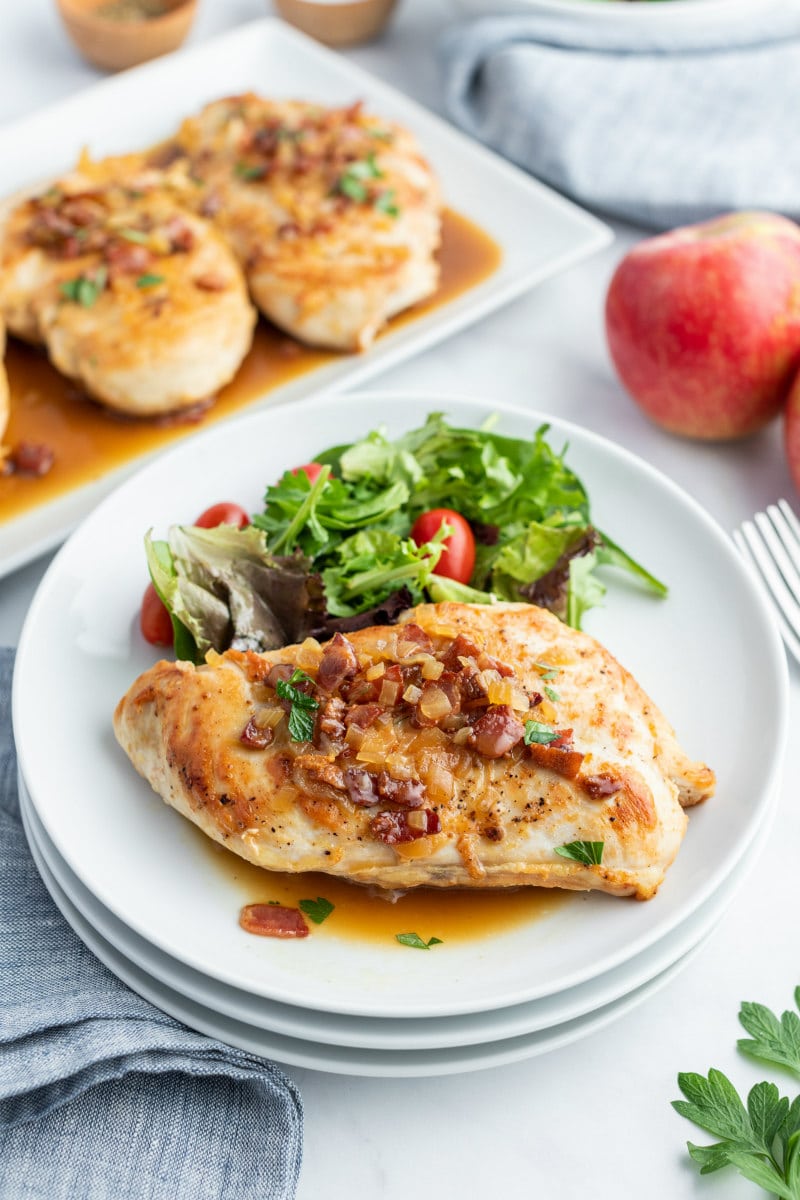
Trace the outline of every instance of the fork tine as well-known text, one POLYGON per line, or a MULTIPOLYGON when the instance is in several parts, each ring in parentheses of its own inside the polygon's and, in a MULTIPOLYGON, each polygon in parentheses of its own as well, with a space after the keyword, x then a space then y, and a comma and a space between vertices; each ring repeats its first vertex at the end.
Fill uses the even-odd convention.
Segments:
POLYGON ((740 531, 734 531, 733 538, 737 547, 774 600, 774 611, 784 641, 796 659, 800 663, 800 639, 796 631, 800 626, 800 608, 786 587, 780 574, 762 543, 756 530, 751 522, 744 522, 740 531))
MULTIPOLYGON (((792 534, 776 507, 771 505, 767 511, 769 515, 762 513, 755 514, 755 523, 774 562, 777 566, 788 589, 798 604, 800 604, 800 557, 794 547, 787 553, 792 542, 792 534), (775 523, 776 518, 780 526, 786 526, 776 530, 775 523), (788 546, 784 540, 784 533, 788 542, 788 546)), ((798 613, 798 627, 800 627, 800 613, 798 613)))
POLYGON ((778 506, 787 524, 792 531, 796 539, 798 544, 800 544, 800 523, 794 511, 785 499, 779 499, 778 506))

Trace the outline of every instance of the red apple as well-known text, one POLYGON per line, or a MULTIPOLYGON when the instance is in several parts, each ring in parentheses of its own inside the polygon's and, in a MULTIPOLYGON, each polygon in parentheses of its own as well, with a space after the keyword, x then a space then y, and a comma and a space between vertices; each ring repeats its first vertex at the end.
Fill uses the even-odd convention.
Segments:
POLYGON ((742 212, 644 240, 623 258, 611 281, 606 300, 606 332, 611 355, 622 382, 639 405, 655 422, 672 432, 700 439, 730 439, 753 433, 773 418, 783 405, 800 361, 800 227, 790 220, 765 212, 742 212))
POLYGON ((788 465, 796 486, 800 492, 800 374, 798 374, 791 387, 784 412, 784 444, 788 465))

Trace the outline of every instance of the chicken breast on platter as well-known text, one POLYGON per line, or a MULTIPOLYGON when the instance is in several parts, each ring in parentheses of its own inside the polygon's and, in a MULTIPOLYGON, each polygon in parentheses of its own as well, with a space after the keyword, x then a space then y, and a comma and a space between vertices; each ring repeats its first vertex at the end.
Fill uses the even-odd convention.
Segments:
POLYGON ((135 416, 150 416, 177 411, 214 395, 233 376, 250 346, 256 317, 239 267, 223 238, 207 222, 177 204, 167 188, 91 182, 80 172, 14 208, 4 226, 0 267, 0 308, 12 332, 28 340, 45 344, 54 365, 107 407, 135 416))
POLYGON ((564 625, 548 611, 527 605, 474 606, 451 603, 409 609, 404 624, 339 635, 322 647, 313 640, 266 654, 229 651, 198 668, 186 662, 160 662, 137 680, 116 708, 115 735, 135 766, 162 798, 223 845, 264 868, 283 871, 322 871, 386 888, 533 885, 602 891, 646 899, 655 893, 680 846, 687 822, 683 809, 712 795, 715 777, 709 768, 686 757, 664 717, 627 671, 595 640, 564 625))
POLYGON ((410 133, 400 126, 365 113, 359 103, 346 108, 326 108, 299 101, 271 101, 249 94, 213 102, 183 125, 177 140, 190 156, 193 173, 208 185, 201 202, 225 233, 245 269, 253 300, 270 320, 300 340, 318 346, 350 351, 366 349, 390 317, 433 294, 438 284, 439 270, 435 255, 440 241, 440 197, 437 181, 410 133))

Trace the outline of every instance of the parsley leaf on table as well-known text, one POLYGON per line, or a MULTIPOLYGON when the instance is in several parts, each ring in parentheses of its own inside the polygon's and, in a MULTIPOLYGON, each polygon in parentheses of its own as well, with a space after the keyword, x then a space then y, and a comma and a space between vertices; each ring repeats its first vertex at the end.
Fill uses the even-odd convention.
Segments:
MULTIPOLYGON (((673 1106, 678 1113, 721 1140, 707 1147, 687 1143, 690 1156, 699 1165, 701 1174, 709 1174, 730 1165, 745 1177, 781 1200, 800 1200, 800 1095, 792 1101, 780 1095, 776 1085, 767 1081, 756 1084, 750 1091, 745 1105, 730 1080, 720 1071, 711 1068, 707 1077, 691 1073, 678 1074, 678 1083, 685 1099, 674 1101, 673 1106)), ((785 1012, 780 1019, 763 1005, 744 1002, 739 1013, 740 1022, 752 1038, 738 1041, 738 1048, 750 1056, 800 1073, 800 1019, 794 1011, 785 1012)), ((795 1001, 800 1009, 800 991, 795 989, 795 1001)))

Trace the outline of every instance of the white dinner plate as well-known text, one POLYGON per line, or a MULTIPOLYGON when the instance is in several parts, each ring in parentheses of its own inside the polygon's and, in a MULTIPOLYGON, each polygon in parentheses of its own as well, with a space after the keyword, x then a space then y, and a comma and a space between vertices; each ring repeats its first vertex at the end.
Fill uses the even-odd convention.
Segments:
MULTIPOLYGON (((611 241, 611 232, 605 225, 461 133, 398 91, 279 21, 267 18, 205 43, 116 76, 0 130, 0 196, 69 170, 85 146, 96 156, 143 147, 168 137, 184 117, 214 98, 251 89, 275 97, 305 98, 327 104, 347 104, 361 98, 375 111, 401 122, 414 132, 441 179, 445 202, 480 226, 502 248, 503 262, 489 278, 414 320, 395 325, 363 355, 345 355, 265 394, 257 405, 278 404, 316 392, 353 386, 441 339, 611 241)), ((141 458, 0 525, 0 577, 59 543, 114 485, 141 464, 141 458)), ((188 426, 185 437, 195 436, 197 427, 188 426)))
POLYGON ((611 580, 606 606, 589 614, 586 624, 633 673, 670 718, 689 753, 710 763, 718 773, 718 798, 691 812, 687 837, 659 895, 645 905, 597 894, 575 896, 545 917, 493 937, 440 945, 424 955, 390 941, 384 946, 337 938, 334 919, 299 943, 251 937, 236 926, 242 894, 220 873, 209 871, 207 858, 188 824, 159 800, 131 767, 112 735, 111 716, 118 699, 157 656, 138 633, 138 607, 146 577, 142 540, 143 531, 190 519, 214 500, 233 499, 257 511, 266 482, 327 446, 361 436, 383 417, 392 435, 421 423, 430 410, 445 410, 454 422, 477 426, 493 411, 504 433, 526 437, 545 418, 540 414, 490 401, 382 394, 327 396, 281 407, 217 428, 151 463, 92 513, 56 557, 33 600, 18 649, 12 711, 20 765, 41 822, 60 853, 85 886, 124 923, 171 956, 229 985, 285 1003, 364 1016, 425 1017, 483 1011, 552 995, 605 973, 652 945, 692 916, 735 869, 766 817, 780 768, 787 722, 786 660, 767 603, 727 537, 691 498, 645 463, 594 434, 554 419, 549 438, 557 447, 569 440, 568 461, 588 485, 596 523, 671 585, 669 599, 660 601, 619 577, 611 580))
POLYGON ((758 8, 763 14, 776 7, 781 0, 457 0, 458 5, 468 16, 477 17, 502 14, 527 14, 544 13, 576 16, 580 18, 597 17, 611 24, 618 24, 644 32, 690 26, 712 22, 721 23, 752 13, 758 8))
POLYGON ((179 962, 145 941, 115 917, 83 886, 54 848, 31 805, 23 778, 19 776, 19 796, 26 832, 61 891, 99 936, 159 983, 221 1015, 272 1033, 339 1046, 385 1050, 445 1048, 478 1044, 546 1030, 606 1007, 664 972, 708 936, 753 869, 766 840, 777 804, 772 802, 768 818, 747 853, 741 867, 682 925, 628 962, 588 982, 549 997, 487 1012, 448 1017, 403 1019, 356 1017, 285 1005, 227 986, 179 962))
POLYGON ((552 1051, 598 1031, 635 1008, 675 977, 701 948, 701 943, 650 981, 616 1001, 585 1016, 539 1032, 497 1040, 487 1040, 477 1045, 391 1050, 340 1046, 308 1039, 289 1037, 227 1017, 166 986, 134 963, 106 939, 81 914, 57 882, 29 832, 31 850, 43 880, 58 908, 81 940, 121 980, 155 1006, 199 1032, 245 1051, 294 1066, 339 1074, 378 1077, 432 1077, 502 1066, 552 1051))

